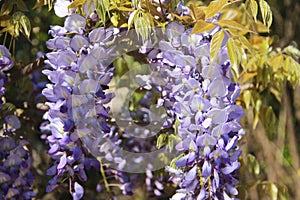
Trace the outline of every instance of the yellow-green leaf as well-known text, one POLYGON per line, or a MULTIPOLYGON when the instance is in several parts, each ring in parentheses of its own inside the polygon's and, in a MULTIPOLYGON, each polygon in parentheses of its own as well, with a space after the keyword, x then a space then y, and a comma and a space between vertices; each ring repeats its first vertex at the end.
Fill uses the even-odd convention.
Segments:
POLYGON ((76 0, 72 2, 68 7, 69 8, 67 9, 76 8, 83 5, 86 1, 87 0, 76 0))
POLYGON ((197 20, 204 20, 205 18, 205 13, 203 9, 199 7, 198 8, 195 4, 191 4, 190 7, 190 8, 192 12, 192 14, 196 21, 197 20))
POLYGON ((252 73, 248 72, 244 74, 243 74, 241 82, 244 84, 245 83, 250 79, 256 76, 257 74, 257 72, 250 72, 252 73))
POLYGON ((239 65, 239 61, 238 57, 239 59, 238 51, 236 51, 236 46, 234 41, 233 38, 229 38, 226 45, 227 45, 229 59, 230 59, 231 68, 233 72, 235 79, 238 79, 239 73, 239 69, 238 71, 239 65))
POLYGON ((214 61, 219 51, 224 38, 224 32, 222 31, 220 31, 218 32, 212 36, 212 38, 210 48, 210 63, 211 65, 214 61))
POLYGON ((220 31, 218 32, 212 36, 212 39, 210 49, 210 61, 211 65, 212 65, 219 51, 224 38, 224 32, 222 31, 220 31))
POLYGON ((118 19, 118 15, 114 13, 112 17, 110 19, 111 23, 112 21, 113 26, 117 27, 118 25, 118 21, 119 23, 118 19))
POLYGON ((195 34, 204 32, 209 31, 213 28, 215 27, 215 25, 211 23, 206 22, 203 20, 198 20, 194 27, 192 31, 192 34, 195 34))
POLYGON ((214 0, 216 1, 211 1, 207 8, 206 9, 205 16, 206 18, 210 18, 212 17, 219 12, 220 12, 223 7, 227 4, 227 0, 214 0))
POLYGON ((224 28, 226 27, 227 28, 237 29, 238 30, 248 32, 254 32, 252 31, 251 30, 247 28, 243 25, 235 21, 231 20, 222 20, 218 22, 215 22, 215 23, 224 28))
POLYGON ((254 116, 253 125, 253 129, 255 129, 258 123, 259 119, 259 115, 262 104, 262 102, 259 98, 257 101, 256 99, 254 116))
POLYGON ((10 14, 11 10, 12 12, 13 6, 13 1, 5 1, 2 6, 0 12, 0 14, 1 16, 10 14))
POLYGON ((249 109, 252 96, 250 91, 249 90, 245 90, 243 93, 243 98, 245 105, 246 109, 249 109))
POLYGON ((267 2, 263 0, 259 0, 260 9, 264 25, 266 25, 269 29, 272 23, 272 12, 270 8, 270 7, 267 2))
POLYGON ((131 12, 135 9, 132 8, 129 8, 122 6, 117 8, 119 9, 118 10, 125 12, 131 12))
POLYGON ((241 43, 242 43, 245 48, 246 48, 252 53, 253 48, 248 39, 243 35, 239 34, 238 38, 241 43))
POLYGON ((166 144, 166 142, 167 134, 160 134, 158 137, 156 146, 157 148, 158 149, 159 149, 166 144))
POLYGON ((257 2, 254 0, 249 0, 248 3, 249 3, 249 7, 251 12, 252 18, 253 16, 255 23, 257 20, 258 6, 257 2))
POLYGON ((20 23, 22 27, 22 32, 28 39, 30 36, 31 30, 31 26, 30 21, 24 14, 22 17, 21 15, 20 22, 20 23))
POLYGON ((284 55, 280 54, 274 57, 270 58, 270 64, 273 69, 274 73, 275 72, 279 71, 277 70, 281 68, 283 61, 283 56, 284 55))
POLYGON ((138 10, 134 10, 130 15, 128 19, 128 31, 130 29, 133 23, 137 13, 138 13, 138 10))

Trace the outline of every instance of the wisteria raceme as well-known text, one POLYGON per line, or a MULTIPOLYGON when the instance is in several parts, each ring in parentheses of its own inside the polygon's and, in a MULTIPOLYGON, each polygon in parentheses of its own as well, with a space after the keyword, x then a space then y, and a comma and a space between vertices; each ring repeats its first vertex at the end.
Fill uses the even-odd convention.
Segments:
POLYGON ((1 45, 0 46, 0 110, 1 108, 3 103, 2 98, 3 94, 4 96, 5 90, 4 85, 7 81, 7 79, 3 71, 9 70, 13 65, 14 64, 12 59, 10 58, 11 56, 11 54, 5 46, 1 45))
MULTIPOLYGON (((36 196, 32 187, 35 177, 31 171, 32 159, 30 153, 27 148, 28 142, 24 139, 17 139, 15 135, 8 129, 6 129, 3 136, 0 136, 0 184, 1 186, 0 191, 0 195, 1 199, 24 199, 29 200, 36 196)), ((7 116, 11 118, 6 121, 12 121, 12 117, 14 121, 18 120, 16 116, 7 116)), ((12 126, 8 123, 6 123, 7 126, 12 126)))
MULTIPOLYGON (((74 199, 80 199, 83 195, 81 187, 77 181, 77 177, 82 182, 87 180, 85 169, 92 167, 99 171, 100 169, 100 162, 95 158, 87 158, 89 153, 85 146, 95 147, 98 152, 97 146, 101 138, 97 138, 97 132, 101 131, 102 137, 111 138, 110 141, 114 141, 115 135, 114 131, 105 123, 108 116, 109 108, 104 106, 113 98, 113 93, 105 92, 113 75, 113 68, 109 65, 105 65, 105 59, 109 58, 110 50, 104 44, 111 40, 116 29, 108 28, 109 29, 97 28, 88 33, 86 31, 86 18, 78 14, 72 14, 65 19, 64 27, 53 26, 49 32, 54 37, 47 42, 48 49, 54 50, 46 55, 48 59, 45 63, 49 65, 52 69, 42 71, 51 82, 43 91, 43 95, 51 102, 47 103, 49 110, 44 116, 50 123, 40 128, 51 133, 46 139, 50 147, 48 152, 56 162, 47 172, 48 175, 54 175, 54 178, 50 180, 47 191, 50 191, 58 185, 59 178, 66 174, 72 184, 71 191, 74 199), (71 32, 75 36, 67 37, 71 32), (96 113, 93 113, 94 109, 94 104, 96 113)), ((117 175, 119 179, 128 180, 121 177, 117 175)), ((109 59, 107 63, 112 62, 109 59)), ((116 138, 116 144, 119 140, 116 138)))
MULTIPOLYGON (((31 171, 32 159, 28 147, 29 142, 25 139, 21 139, 15 132, 21 125, 19 120, 17 116, 13 115, 1 116, 4 120, 3 127, 0 131, 0 186, 1 184, 0 193, 0 199, 23 199, 27 200, 32 199, 35 195, 32 187, 34 180, 34 176, 31 171)), ((10 69, 13 65, 13 61, 11 59, 11 55, 5 46, 0 45, 0 110, 3 103, 1 99, 5 92, 4 84, 8 81, 3 71, 10 69)))
POLYGON ((236 172, 240 165, 238 158, 241 152, 236 144, 244 132, 238 122, 243 115, 243 111, 241 107, 234 104, 238 96, 240 89, 238 85, 230 81, 231 76, 229 59, 227 54, 226 41, 226 37, 213 64, 210 59, 210 52, 211 38, 216 32, 220 31, 218 27, 208 33, 190 35, 191 30, 184 30, 184 26, 172 21, 166 29, 167 39, 160 41, 158 47, 151 50, 156 56, 151 57, 153 69, 157 70, 162 74, 167 73, 168 77, 165 81, 169 83, 162 90, 162 95, 161 104, 167 106, 169 113, 173 113, 175 125, 182 141, 176 145, 176 149, 184 154, 175 161, 175 165, 166 168, 173 176, 173 181, 178 184, 180 188, 171 199, 231 199, 231 196, 235 196, 238 192, 235 186, 238 182, 236 178, 236 172))

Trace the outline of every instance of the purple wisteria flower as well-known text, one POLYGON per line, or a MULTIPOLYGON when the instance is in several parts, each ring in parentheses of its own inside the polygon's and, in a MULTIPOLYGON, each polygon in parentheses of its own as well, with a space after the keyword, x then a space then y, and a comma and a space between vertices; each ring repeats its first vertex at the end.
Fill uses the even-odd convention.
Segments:
POLYGON ((11 54, 7 48, 5 46, 1 45, 0 46, 0 71, 5 71, 10 69, 14 64, 13 60, 11 58, 11 54))
POLYGON ((157 48, 154 48, 147 51, 154 70, 156 70, 162 74, 169 74, 165 80, 167 84, 161 88, 162 99, 160 104, 165 106, 174 118, 172 123, 178 131, 181 141, 176 145, 176 149, 184 154, 175 160, 173 165, 166 169, 173 175, 172 179, 181 189, 171 198, 175 200, 190 199, 230 199, 239 193, 235 187, 238 182, 236 178, 236 174, 240 164, 238 160, 241 153, 237 144, 244 132, 238 122, 243 115, 243 109, 234 103, 239 94, 240 88, 237 84, 231 82, 230 62, 227 53, 226 42, 227 38, 225 38, 216 58, 217 62, 211 63, 210 58, 210 42, 213 35, 220 30, 216 27, 211 32, 193 35, 190 34, 191 30, 184 30, 184 26, 172 21, 166 28, 166 38, 160 41, 157 48))
MULTIPOLYGON (((13 115, 3 116, 1 111, 0 118, 4 119, 3 127, 0 131, 0 199, 23 199, 28 200, 34 198, 36 194, 33 190, 32 186, 35 178, 31 170, 32 162, 32 158, 28 149, 29 142, 25 139, 19 137, 19 136, 14 132, 22 126, 17 116, 13 115)), ((4 95, 5 91, 4 85, 7 81, 6 74, 5 76, 4 71, 9 70, 13 66, 13 62, 11 59, 11 54, 5 46, 0 45, 0 110, 2 106, 2 96, 4 95)))
MULTIPOLYGON (((45 104, 49 107, 49 111, 45 113, 44 117, 50 124, 45 124, 40 128, 44 131, 49 133, 44 137, 49 145, 48 153, 55 161, 54 166, 48 169, 47 174, 53 176, 48 185, 47 191, 50 191, 57 187, 60 179, 66 176, 70 179, 70 189, 73 199, 79 199, 83 197, 84 193, 80 182, 85 182, 87 179, 86 171, 92 167, 99 171, 100 167, 99 161, 95 158, 90 157, 90 150, 92 153, 99 151, 100 142, 102 142, 101 150, 105 156, 109 159, 109 154, 105 154, 107 145, 103 144, 103 140, 108 137, 114 144, 119 144, 118 136, 113 127, 109 126, 106 121, 109 117, 108 113, 110 109, 106 106, 114 96, 114 94, 106 91, 112 78, 114 69, 111 65, 112 47, 105 44, 110 42, 118 31, 112 28, 96 28, 87 33, 86 26, 86 18, 78 14, 72 14, 65 19, 64 27, 52 26, 49 33, 54 37, 47 42, 47 46, 52 52, 46 54, 47 59, 45 62, 50 68, 43 71, 50 81, 41 93, 50 101, 45 104), (72 33, 72 37, 68 36, 72 33)), ((107 174, 115 174, 116 178, 121 181, 121 188, 124 194, 130 194, 133 187, 130 183, 130 175, 120 173, 116 170, 105 169, 107 174)), ((124 161, 117 157, 111 159, 122 168, 124 161)))

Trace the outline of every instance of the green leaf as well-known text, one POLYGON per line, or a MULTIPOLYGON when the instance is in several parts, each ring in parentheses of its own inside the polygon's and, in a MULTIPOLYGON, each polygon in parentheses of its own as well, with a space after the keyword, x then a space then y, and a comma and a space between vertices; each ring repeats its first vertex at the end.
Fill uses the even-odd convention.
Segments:
POLYGON ((165 132, 164 134, 160 134, 158 137, 156 146, 157 148, 158 149, 159 149, 166 144, 166 141, 167 135, 165 132))
POLYGON ((134 19, 134 24, 136 33, 140 36, 142 37, 142 41, 144 42, 149 38, 151 31, 151 25, 153 25, 153 19, 150 18, 150 15, 143 13, 145 12, 139 11, 137 15, 134 19))
POLYGON ((267 26, 269 29, 272 23, 272 12, 270 8, 270 7, 267 2, 263 0, 259 0, 260 9, 264 25, 268 25, 267 26))
POLYGON ((256 156, 254 156, 250 154, 248 154, 247 157, 247 164, 249 167, 252 173, 256 174, 254 175, 259 175, 260 171, 260 166, 258 162, 255 157, 256 156))
POLYGON ((170 134, 169 136, 168 134, 167 143, 167 148, 165 148, 169 150, 170 153, 174 148, 175 144, 179 141, 179 139, 176 135, 172 134, 170 134))
POLYGON ((22 27, 23 31, 21 29, 21 31, 28 39, 30 36, 31 31, 31 27, 30 20, 26 17, 28 16, 23 15, 22 17, 21 15, 20 22, 20 23, 22 27))
POLYGON ((210 18, 212 17, 219 12, 220 12, 221 9, 227 4, 227 0, 214 0, 216 1, 211 1, 207 8, 206 9, 205 16, 206 18, 210 18))
POLYGON ((235 79, 238 79, 239 77, 239 54, 237 50, 236 52, 236 46, 234 41, 233 38, 229 38, 226 45, 227 45, 229 59, 230 59, 231 68, 233 72, 235 79))
POLYGON ((130 15, 128 19, 128 31, 130 29, 133 23, 137 13, 138 13, 138 10, 134 10, 130 15))
POLYGON ((253 17, 255 22, 257 21, 258 7, 258 5, 256 1, 254 0, 247 0, 246 4, 250 6, 249 7, 251 12, 252 17, 253 17))
POLYGON ((262 100, 258 99, 259 100, 256 100, 255 104, 255 108, 253 124, 253 129, 255 129, 258 123, 259 119, 259 115, 262 104, 262 100))
POLYGON ((0 11, 0 16, 7 15, 9 15, 13 8, 13 1, 10 1, 6 0, 3 4, 0 11))
POLYGON ((199 7, 194 4, 191 4, 190 7, 191 10, 194 18, 196 20, 204 20, 205 18, 205 13, 203 9, 199 7))
POLYGON ((68 7, 68 9, 75 8, 76 8, 83 5, 87 0, 76 0, 72 2, 68 7))
POLYGON ((132 0, 132 4, 136 9, 138 7, 139 1, 140 0, 132 0))
POLYGON ((209 31, 213 28, 215 27, 215 25, 211 23, 209 23, 203 20, 198 20, 195 25, 192 31, 192 34, 195 34, 204 32, 209 31))
POLYGON ((238 30, 248 32, 254 32, 252 31, 251 30, 247 28, 243 25, 233 20, 222 20, 218 22, 216 22, 214 23, 222 27, 223 28, 229 28, 238 30))
POLYGON ((284 48, 282 52, 283 52, 291 56, 298 58, 300 57, 300 50, 295 47, 291 45, 287 46, 286 48, 284 48))
POLYGON ((246 109, 248 110, 249 109, 252 96, 250 91, 249 90, 245 90, 243 93, 243 98, 245 105, 246 109))
POLYGON ((5 104, 4 102, 3 108, 2 106, 3 111, 8 112, 14 111, 16 108, 14 104, 7 102, 5 104))
POLYGON ((222 31, 220 31, 218 32, 212 36, 211 46, 210 47, 210 64, 212 65, 219 51, 224 38, 224 32, 222 31))
POLYGON ((118 19, 118 15, 114 13, 113 14, 113 15, 110 19, 111 23, 112 21, 113 26, 117 27, 119 22, 118 19))

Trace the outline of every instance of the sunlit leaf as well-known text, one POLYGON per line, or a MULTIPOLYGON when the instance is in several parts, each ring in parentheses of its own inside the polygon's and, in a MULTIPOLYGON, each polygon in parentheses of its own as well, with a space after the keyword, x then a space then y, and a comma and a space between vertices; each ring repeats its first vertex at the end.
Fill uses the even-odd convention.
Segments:
POLYGON ((205 16, 206 18, 210 18, 212 17, 219 12, 220 12, 223 7, 227 4, 227 0, 214 0, 216 1, 211 1, 207 8, 206 9, 205 16))
POLYGON ((192 34, 195 34, 203 32, 209 31, 215 27, 215 25, 211 23, 206 22, 203 20, 198 20, 194 27, 192 31, 192 34))
POLYGON ((138 35, 142 37, 143 42, 147 39, 148 39, 151 32, 151 30, 153 26, 153 20, 151 15, 143 12, 141 11, 139 11, 133 21, 134 21, 135 30, 138 35))
POLYGON ((254 0, 249 0, 245 3, 248 4, 251 12, 252 18, 253 16, 255 23, 257 20, 258 6, 257 2, 254 0))
POLYGON ((112 21, 113 26, 117 27, 119 22, 118 17, 118 15, 114 13, 113 13, 112 17, 110 19, 111 23, 112 21))
POLYGON ((251 30, 247 28, 243 25, 235 21, 231 20, 222 20, 218 22, 215 23, 217 24, 224 28, 225 27, 235 29, 242 31, 248 32, 252 32, 251 30))
POLYGON ((236 46, 234 41, 233 38, 229 38, 226 45, 227 45, 229 59, 230 59, 231 68, 233 71, 233 73, 236 79, 238 79, 239 73, 239 53, 240 52, 236 51, 236 46))
POLYGON ((274 73, 275 72, 279 71, 277 70, 280 69, 283 63, 283 56, 284 55, 280 54, 274 57, 270 58, 270 64, 273 69, 274 73))
POLYGON ((291 45, 287 46, 286 48, 284 48, 282 52, 294 57, 299 58, 300 56, 300 50, 295 47, 291 45))
POLYGON ((243 93, 243 98, 245 105, 246 109, 249 109, 251 101, 252 96, 250 91, 249 90, 245 90, 243 93))
POLYGON ((0 16, 0 25, 1 27, 5 27, 9 25, 11 17, 10 15, 4 15, 0 16))
POLYGON ((213 62, 217 55, 219 51, 224 38, 224 32, 222 31, 217 32, 215 35, 213 35, 210 48, 210 58, 211 66, 213 62))
POLYGON ((128 19, 128 31, 130 29, 133 23, 137 13, 138 13, 138 10, 134 10, 130 15, 128 19))
POLYGON ((190 7, 190 8, 192 12, 192 14, 196 21, 197 20, 204 20, 205 18, 205 13, 203 9, 199 7, 198 8, 195 4, 191 4, 190 7))
POLYGON ((249 72, 244 74, 243 73, 242 80, 242 81, 240 82, 245 83, 250 79, 256 76, 257 74, 257 72, 250 72, 252 73, 249 72))
POLYGON ((272 12, 270 8, 270 7, 267 2, 263 0, 259 0, 260 9, 264 25, 268 25, 267 26, 269 29, 272 23, 272 12))
POLYGON ((167 134, 163 133, 165 134, 160 134, 157 139, 156 146, 157 149, 159 149, 166 144, 166 142, 167 134))
POLYGON ((27 17, 28 16, 23 15, 22 17, 21 15, 20 22, 20 23, 22 27, 23 31, 22 31, 24 35, 28 38, 30 37, 31 30, 31 26, 30 21, 27 17))
POLYGON ((68 9, 75 8, 76 8, 83 5, 87 0, 74 0, 68 7, 68 9))
POLYGON ((123 6, 119 7, 118 6, 118 10, 125 12, 130 12, 134 11, 134 9, 125 7, 123 6))
POLYGON ((134 7, 138 7, 139 0, 132 0, 132 3, 134 7))
POLYGON ((255 110, 254 115, 253 125, 253 129, 255 129, 259 121, 259 115, 262 104, 262 100, 261 99, 257 99, 255 103, 255 108, 254 106, 255 110))

